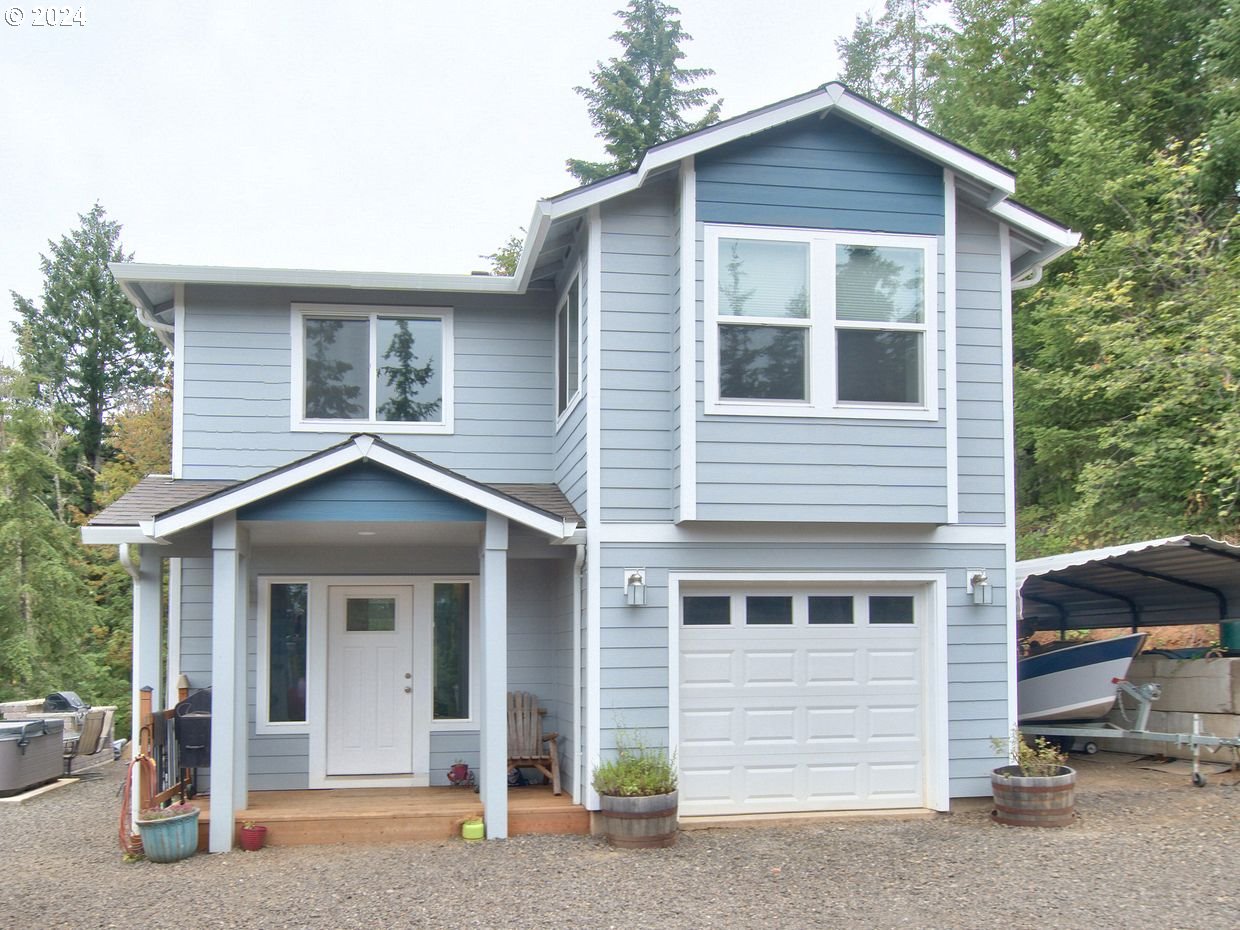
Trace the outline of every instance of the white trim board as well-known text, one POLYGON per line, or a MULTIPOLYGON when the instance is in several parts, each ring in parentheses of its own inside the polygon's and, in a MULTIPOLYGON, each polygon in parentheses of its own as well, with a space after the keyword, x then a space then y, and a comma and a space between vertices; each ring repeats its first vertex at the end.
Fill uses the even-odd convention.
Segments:
POLYGON ((944 170, 944 194, 945 224, 943 269, 944 275, 944 301, 945 403, 946 411, 945 428, 947 495, 947 524, 959 523, 959 449, 957 343, 957 252, 958 244, 956 187, 954 174, 949 170, 944 170))
POLYGON ((697 514, 697 460, 696 437, 697 404, 697 249, 696 194, 696 172, 694 160, 691 156, 681 162, 679 180, 679 202, 680 216, 679 235, 680 263, 679 280, 680 296, 678 316, 680 330, 679 353, 680 378, 678 390, 679 402, 679 521, 695 521, 697 514))
MULTIPOLYGON (((587 257, 587 318, 586 413, 587 475, 586 526, 592 528, 602 525, 601 491, 602 291, 602 223, 600 209, 596 206, 589 210, 587 257)), ((586 667, 585 672, 586 736, 582 778, 585 783, 585 806, 591 810, 599 810, 600 802, 588 773, 593 772, 601 757, 601 575, 601 541, 595 532, 589 531, 586 538, 586 667)))
POLYGON ((1004 463, 1005 569, 1004 606, 1007 635, 1007 733, 1011 733, 1017 725, 1017 683, 1018 631, 1016 618, 1019 600, 1016 583, 1015 455, 1012 289, 1010 269, 1011 245, 1009 228, 1001 223, 999 231, 1001 265, 1000 284, 1003 408, 1004 463))

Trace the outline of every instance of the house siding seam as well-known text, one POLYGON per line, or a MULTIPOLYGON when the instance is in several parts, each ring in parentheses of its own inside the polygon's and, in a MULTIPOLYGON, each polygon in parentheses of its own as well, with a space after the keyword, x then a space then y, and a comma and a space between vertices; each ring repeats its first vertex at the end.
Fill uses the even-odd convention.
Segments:
POLYGON ((673 517, 672 418, 672 353, 674 205, 677 195, 674 181, 659 180, 636 192, 607 203, 602 211, 601 298, 601 513, 603 522, 670 521, 673 517))
POLYGON ((242 480, 312 453, 356 430, 343 422, 339 433, 299 432, 291 430, 291 356, 290 307, 292 303, 352 304, 445 306, 454 308, 455 432, 449 435, 383 433, 383 439, 482 482, 553 482, 554 387, 553 382, 554 312, 551 293, 538 291, 519 298, 491 295, 435 294, 404 295, 399 293, 188 285, 184 327, 177 337, 184 343, 183 477, 242 480))
POLYGON ((740 531, 724 541, 709 543, 603 544, 603 579, 618 581, 602 590, 601 668, 602 748, 613 749, 619 730, 638 728, 646 732, 653 743, 666 743, 669 732, 669 688, 679 684, 669 681, 668 628, 668 572, 696 571, 750 573, 760 580, 762 572, 945 572, 948 582, 946 627, 948 660, 947 683, 950 797, 988 795, 989 773, 995 764, 990 738, 1006 733, 1007 707, 1006 627, 1004 599, 1004 548, 1000 545, 947 546, 937 545, 894 546, 876 543, 841 545, 794 543, 777 546, 753 544, 740 531), (998 595, 993 606, 975 607, 965 592, 965 569, 987 565, 998 595), (647 602, 643 608, 626 607, 619 581, 624 565, 641 564, 647 568, 647 602))

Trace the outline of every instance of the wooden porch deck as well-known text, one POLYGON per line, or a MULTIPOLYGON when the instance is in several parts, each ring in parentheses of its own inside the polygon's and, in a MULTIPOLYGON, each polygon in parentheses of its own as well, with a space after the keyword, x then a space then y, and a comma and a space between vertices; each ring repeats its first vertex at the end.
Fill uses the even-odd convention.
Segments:
MULTIPOLYGON (((268 845, 322 845, 338 843, 396 843, 445 840, 460 836, 460 822, 484 813, 480 796, 468 788, 430 787, 426 788, 374 788, 277 791, 250 791, 247 808, 236 815, 236 825, 251 821, 268 826, 268 845)), ((573 804, 570 795, 553 796, 550 786, 530 786, 509 790, 509 835, 538 834, 589 834, 590 815, 582 806, 573 804)), ((202 811, 199 820, 199 849, 206 851, 210 810, 209 796, 192 800, 202 811)))

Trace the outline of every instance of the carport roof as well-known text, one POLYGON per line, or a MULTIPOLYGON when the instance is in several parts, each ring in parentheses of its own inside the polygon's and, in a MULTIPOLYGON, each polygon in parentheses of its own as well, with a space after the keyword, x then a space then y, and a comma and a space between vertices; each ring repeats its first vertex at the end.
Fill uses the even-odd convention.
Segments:
POLYGON ((1100 549, 1075 552, 1018 562, 1016 579, 1022 619, 1037 630, 1082 629, 1159 626, 1215 622, 1240 616, 1240 547, 1205 535, 1184 535, 1100 549))

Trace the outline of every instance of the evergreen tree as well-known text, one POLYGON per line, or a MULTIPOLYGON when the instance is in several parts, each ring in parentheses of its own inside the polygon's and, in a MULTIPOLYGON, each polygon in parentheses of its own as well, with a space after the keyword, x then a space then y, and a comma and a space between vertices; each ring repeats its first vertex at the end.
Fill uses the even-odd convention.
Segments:
POLYGON ((886 0, 883 14, 876 22, 871 14, 857 17, 852 36, 837 40, 836 47, 843 65, 841 79, 852 89, 916 122, 925 123, 930 117, 934 87, 932 63, 945 37, 943 28, 928 23, 927 14, 942 0, 886 0))
POLYGON ((66 452, 66 463, 79 488, 73 503, 88 514, 95 509, 94 484, 104 464, 108 417, 122 405, 142 395, 166 376, 167 354, 152 331, 140 323, 134 309, 108 271, 107 263, 129 260, 120 243, 121 225, 108 219, 99 204, 80 217, 80 227, 49 246, 49 254, 40 257, 44 281, 40 304, 12 293, 21 321, 15 326, 23 371, 33 384, 37 401, 51 408, 68 429, 73 440, 66 452))
MULTIPOLYGON (((490 261, 491 265, 490 271, 493 276, 514 276, 522 253, 524 236, 514 234, 508 238, 502 246, 494 252, 489 254, 480 256, 490 261)), ((526 231, 522 229, 522 234, 526 231)))
POLYGON ((83 575, 75 528, 61 521, 57 511, 57 483, 63 476, 55 456, 49 452, 49 437, 60 432, 50 418, 36 403, 13 372, 0 375, 0 610, 0 699, 27 697, 70 686, 75 687, 91 669, 81 650, 94 615, 83 575))
POLYGON ((427 359, 426 364, 420 367, 416 365, 415 339, 410 329, 409 320, 399 319, 395 321, 395 331, 383 355, 379 369, 379 376, 386 379, 389 395, 378 408, 379 417, 385 420, 403 422, 422 422, 437 416, 441 406, 441 398, 420 401, 421 391, 432 379, 435 373, 433 357, 427 359))
POLYGON ((626 9, 616 12, 624 26, 612 36, 624 49, 621 56, 599 64, 591 74, 592 86, 574 88, 588 103, 588 111, 611 160, 601 163, 569 158, 567 168, 580 183, 589 183, 635 166, 648 148, 671 138, 708 126, 718 120, 722 101, 712 99, 716 91, 696 84, 715 73, 708 69, 684 69, 678 64, 685 56, 680 44, 692 38, 680 28, 679 10, 658 0, 630 0, 626 9), (692 121, 684 114, 705 107, 707 111, 692 121))

